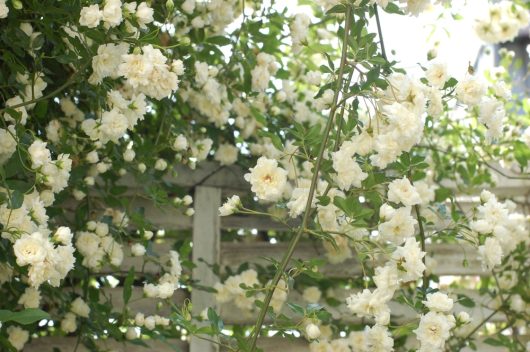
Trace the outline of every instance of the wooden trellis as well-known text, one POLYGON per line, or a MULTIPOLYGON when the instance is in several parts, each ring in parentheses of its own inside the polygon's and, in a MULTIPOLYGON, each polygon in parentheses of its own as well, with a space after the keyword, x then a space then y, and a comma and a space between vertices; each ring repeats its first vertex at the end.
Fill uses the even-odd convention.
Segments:
MULTIPOLYGON (((158 228, 170 230, 191 229, 193 236, 193 262, 197 264, 191 274, 205 286, 212 286, 219 280, 199 258, 209 263, 217 263, 222 268, 236 268, 242 263, 267 264, 265 257, 280 259, 286 248, 286 243, 273 244, 268 242, 234 243, 221 241, 221 230, 227 229, 286 230, 283 225, 262 217, 237 215, 219 218, 218 209, 225 197, 234 194, 248 194, 248 184, 242 179, 243 171, 236 167, 221 167, 214 163, 203 163, 194 171, 178 168, 178 177, 166 180, 193 190, 195 214, 193 218, 175 214, 174 207, 156 208, 147 201, 135 200, 134 206, 144 206, 145 216, 158 228)), ((434 244, 426 248, 440 264, 433 270, 436 275, 484 275, 475 249, 465 246, 442 244, 434 244), (469 265, 462 265, 465 259, 469 265)), ((99 342, 102 346, 114 351, 138 352, 150 350, 164 352, 175 351, 174 347, 191 352, 218 352, 217 346, 200 339, 192 338, 191 341, 146 341, 150 348, 106 340, 99 342)), ((63 352, 73 352, 76 345, 76 337, 46 337, 33 340, 24 350, 32 352, 50 352, 57 347, 63 352)), ((308 342, 302 339, 260 338, 258 345, 267 352, 295 352, 308 351, 308 342)), ((186 298, 192 298, 194 314, 199 314, 204 308, 216 306, 213 294, 198 290, 192 290, 191 297, 184 290, 178 290, 172 299, 179 306, 186 298)), ((348 278, 362 273, 361 267, 353 258, 337 265, 328 264, 320 269, 326 277, 348 278)), ((245 314, 230 303, 217 308, 225 324, 252 325, 255 321, 256 315, 245 314)), ((167 314, 169 310, 155 311, 155 299, 142 298, 142 287, 134 287, 129 305, 132 311, 139 311, 147 314, 167 314)), ((521 196, 528 200, 529 182, 506 179, 493 192, 502 196, 521 196)), ((455 311, 465 310, 477 320, 489 315, 492 311, 486 307, 488 302, 475 291, 458 291, 470 297, 478 304, 472 309, 456 304, 455 311)), ((301 260, 324 256, 324 250, 311 243, 301 242, 292 257, 301 260)), ((392 302, 391 307, 397 322, 413 319, 417 313, 406 307, 392 302)), ((324 305, 333 316, 348 322, 359 322, 346 309, 344 305, 333 307, 324 305)), ((106 296, 112 298, 112 306, 120 312, 124 305, 121 287, 111 289, 107 289, 106 296)), ((133 257, 126 253, 121 269, 125 273, 131 267, 142 267, 143 258, 133 257)), ((154 244, 153 250, 158 253, 166 253, 173 243, 169 241, 154 244)), ((478 352, 503 351, 478 341, 478 352)), ((291 291, 288 300, 301 303, 301 294, 291 291)), ((148 263, 143 269, 154 274, 159 268, 148 263)), ((491 319, 498 322, 506 320, 502 314, 497 314, 491 319)), ((112 268, 103 268, 102 275, 116 273, 112 268)), ((134 189, 134 182, 125 178, 122 182, 134 189)), ((338 299, 346 297, 350 292, 337 292, 338 299)), ((87 351, 81 347, 76 351, 87 351)))

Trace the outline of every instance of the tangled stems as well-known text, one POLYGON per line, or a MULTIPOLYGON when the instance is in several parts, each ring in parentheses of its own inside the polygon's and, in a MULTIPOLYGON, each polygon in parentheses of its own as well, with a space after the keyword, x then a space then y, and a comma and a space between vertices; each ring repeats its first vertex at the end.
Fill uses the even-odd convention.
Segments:
POLYGON ((250 351, 255 351, 258 337, 274 292, 287 266, 302 235, 306 230, 311 211, 311 206, 319 176, 319 171, 324 154, 334 122, 335 113, 338 107, 337 103, 339 94, 340 94, 343 82, 344 69, 346 65, 348 43, 347 39, 350 31, 352 16, 351 6, 348 6, 346 10, 345 25, 341 59, 335 92, 334 91, 333 103, 325 129, 322 142, 320 146, 319 153, 314 167, 314 171, 310 186, 307 202, 305 208, 303 220, 297 232, 291 240, 273 279, 264 301, 263 305, 260 310, 255 326, 251 335, 251 344, 250 351))

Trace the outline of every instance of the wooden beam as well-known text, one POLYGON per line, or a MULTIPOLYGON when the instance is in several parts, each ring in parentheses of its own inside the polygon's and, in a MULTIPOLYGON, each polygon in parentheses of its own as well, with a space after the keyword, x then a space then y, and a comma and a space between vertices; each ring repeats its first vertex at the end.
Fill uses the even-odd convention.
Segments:
MULTIPOLYGON (((194 206, 196 211, 193 220, 193 243, 192 260, 196 265, 192 272, 192 278, 199 280, 201 285, 208 286, 212 286, 219 280, 207 264, 213 265, 220 263, 220 218, 218 214, 221 203, 221 189, 204 186, 197 186, 195 190, 194 206)), ((191 298, 193 303, 193 315, 200 315, 203 310, 215 306, 215 299, 212 293, 207 292, 194 289, 191 294, 191 298)), ((207 341, 196 338, 191 338, 190 352, 214 352, 218 351, 218 346, 207 341)))

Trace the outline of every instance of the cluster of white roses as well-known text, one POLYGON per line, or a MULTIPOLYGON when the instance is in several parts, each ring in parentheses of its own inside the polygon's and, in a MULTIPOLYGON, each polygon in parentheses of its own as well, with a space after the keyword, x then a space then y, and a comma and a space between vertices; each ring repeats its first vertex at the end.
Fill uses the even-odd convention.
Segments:
POLYGON ((148 283, 144 284, 143 292, 148 297, 155 297, 165 299, 172 297, 175 291, 178 287, 178 284, 182 270, 180 259, 178 252, 171 250, 162 260, 163 266, 166 272, 159 280, 157 284, 148 283))
POLYGON ((470 225, 472 230, 481 235, 486 236, 484 242, 479 247, 479 254, 485 269, 491 270, 501 264, 503 256, 508 254, 514 250, 518 244, 523 242, 528 243, 530 238, 526 224, 528 220, 524 215, 515 212, 516 208, 516 204, 509 200, 503 203, 498 201, 495 195, 488 191, 484 190, 481 194, 481 198, 482 204, 477 207, 475 218, 470 225))
MULTIPOLYGON (((261 289, 261 285, 258 279, 258 275, 256 271, 252 269, 249 269, 237 275, 230 276, 222 283, 216 283, 214 286, 217 292, 215 296, 218 303, 227 303, 232 302, 240 309, 247 313, 254 310, 256 308, 255 301, 264 299, 264 295, 262 292, 247 296, 247 290, 240 286, 243 285, 251 289, 257 286, 261 289)), ((288 288, 286 283, 283 279, 280 280, 272 297, 270 305, 276 313, 280 312, 287 298, 288 292, 288 288)))
POLYGON ((75 252, 71 242, 72 236, 69 228, 65 227, 60 227, 51 240, 48 235, 39 232, 35 232, 31 234, 25 233, 15 240, 13 245, 14 253, 16 257, 17 264, 22 267, 29 266, 28 275, 28 283, 35 288, 46 282, 55 287, 59 286, 60 282, 73 267, 75 260, 73 253, 75 252))
MULTIPOLYGON (((132 2, 123 4, 120 0, 105 0, 102 6, 95 4, 81 9, 80 18, 79 22, 81 26, 92 28, 97 28, 102 20, 106 29, 118 26, 123 22, 124 18, 127 20, 131 19, 135 21, 142 29, 146 28, 146 25, 154 21, 153 16, 154 12, 152 8, 151 9, 145 1, 139 4, 132 2)), ((128 31, 133 28, 131 22, 127 21, 126 24, 128 31)))
POLYGON ((3 116, 6 122, 15 124, 18 123, 24 126, 27 122, 28 112, 35 107, 35 103, 30 103, 30 102, 43 96, 43 90, 47 87, 47 83, 44 81, 42 73, 35 73, 32 75, 19 73, 17 76, 17 82, 24 86, 24 88, 20 94, 6 100, 5 104, 6 108, 12 108, 15 113, 8 112, 10 111, 5 112, 3 116))
POLYGON ((31 158, 32 168, 37 174, 39 182, 50 188, 53 193, 57 193, 63 190, 67 186, 73 161, 70 159, 68 154, 59 154, 56 160, 52 160, 50 151, 47 147, 47 143, 39 140, 35 140, 28 149, 31 158))
POLYGON ((120 91, 112 90, 108 92, 107 100, 110 110, 102 113, 100 119, 85 119, 81 125, 82 130, 94 141, 104 144, 110 141, 116 143, 126 134, 127 130, 132 130, 136 125, 139 120, 143 120, 146 109, 145 95, 141 93, 137 95, 132 95, 130 99, 126 99, 120 91))
POLYGON ((466 105, 471 111, 474 107, 478 107, 479 114, 478 115, 479 121, 487 127, 487 137, 489 140, 498 138, 502 135, 506 113, 504 106, 503 101, 510 99, 511 93, 505 84, 497 84, 492 87, 494 93, 493 97, 486 96, 487 88, 486 84, 479 78, 474 76, 468 76, 458 83, 455 90, 457 100, 461 103, 466 105))
POLYGON ((295 15, 290 25, 290 31, 293 48, 292 47, 293 51, 296 55, 296 53, 300 52, 302 46, 307 36, 309 25, 311 24, 311 20, 308 15, 303 13, 298 13, 300 14, 295 15))
POLYGON ((180 89, 180 96, 185 102, 189 102, 191 106, 195 108, 200 114, 205 116, 209 121, 220 127, 224 126, 227 122, 230 114, 231 104, 228 97, 227 87, 218 80, 219 68, 214 66, 210 66, 206 63, 197 61, 194 66, 195 70, 195 88, 193 88, 187 83, 187 89, 180 89))
POLYGON ((483 40, 488 43, 494 44, 513 40, 518 35, 519 31, 527 27, 530 21, 530 15, 527 9, 511 1, 502 1, 489 5, 485 12, 477 20, 475 30, 478 36, 483 40))
POLYGON ((427 294, 427 300, 422 302, 429 309, 428 313, 421 316, 418 328, 414 331, 420 344, 419 352, 439 352, 444 351, 445 343, 450 338, 450 332, 456 325, 456 318, 451 314, 447 314, 453 309, 453 300, 446 295, 440 292, 427 294))
POLYGON ((33 74, 31 78, 28 74, 19 74, 17 76, 17 82, 24 86, 23 90, 20 94, 6 100, 5 107, 12 109, 3 113, 4 121, 8 124, 7 128, 0 128, 0 166, 12 156, 16 149, 17 141, 15 126, 17 124, 25 125, 27 123, 28 111, 34 108, 35 104, 29 102, 42 97, 44 89, 47 87, 47 83, 43 80, 42 74, 39 73, 33 74))
POLYGON ((390 336, 389 332, 386 328, 379 325, 376 325, 372 327, 366 326, 364 330, 360 331, 353 331, 345 338, 331 339, 331 329, 328 327, 320 327, 321 334, 318 341, 313 341, 309 346, 310 352, 328 352, 332 351, 349 352, 385 352, 393 350, 394 341, 390 336))
POLYGON ((140 48, 136 48, 133 53, 129 53, 130 49, 128 43, 121 43, 117 44, 109 43, 98 46, 97 54, 92 59, 92 66, 93 72, 89 79, 89 83, 99 85, 105 77, 116 79, 122 76, 125 80, 125 89, 129 90, 135 94, 142 93, 149 97, 159 100, 167 97, 177 90, 179 81, 178 76, 183 74, 183 66, 181 61, 177 60, 168 65, 167 59, 160 50, 155 48, 151 45, 146 45, 140 48))
POLYGON ((61 321, 60 325, 62 330, 66 333, 74 333, 77 329, 77 317, 88 318, 90 313, 90 308, 86 302, 80 297, 77 297, 71 304, 70 311, 66 313, 61 321))
MULTIPOLYGON (((146 316, 142 313, 137 313, 135 317, 134 322, 138 327, 144 327, 149 330, 152 330, 156 328, 156 326, 163 326, 161 327, 169 326, 170 320, 167 318, 158 315, 146 316)), ((126 333, 126 338, 130 340, 138 338, 138 332, 133 327, 129 327, 126 333)))
POLYGON ((110 233, 108 224, 103 222, 89 221, 86 226, 87 231, 80 231, 77 235, 75 245, 77 249, 83 256, 82 265, 93 270, 99 271, 107 258, 112 266, 119 267, 122 263, 124 256, 122 245, 113 238, 110 233))
POLYGON ((186 34, 193 28, 200 28, 211 27, 214 33, 222 33, 226 26, 232 23, 240 13, 241 9, 237 6, 237 2, 234 0, 213 0, 208 2, 204 2, 192 0, 185 0, 181 5, 182 15, 176 17, 177 33, 181 35, 186 34))
MULTIPOLYGON (((31 167, 36 174, 36 183, 46 187, 39 192, 35 191, 23 195, 22 203, 13 209, 6 203, 0 205, 0 222, 3 226, 2 237, 12 241, 18 266, 29 266, 28 275, 28 283, 37 289, 42 283, 47 282, 54 286, 58 286, 60 282, 72 268, 75 260, 73 254, 74 250, 71 243, 72 236, 68 227, 60 227, 52 237, 49 236, 51 232, 48 228, 48 217, 46 213, 46 207, 52 205, 55 199, 54 193, 62 191, 67 185, 71 168, 71 161, 67 155, 61 153, 56 160, 52 160, 51 153, 44 142, 36 139, 28 149, 31 160, 31 167)), ((4 144, 8 147, 8 154, 14 152, 12 143, 16 142, 14 138, 14 130, 10 125, 8 134, 2 134, 4 144)), ((28 292, 23 301, 30 305, 35 305, 35 296, 28 292)), ((10 199, 11 190, 4 190, 10 199)), ((12 155, 6 155, 7 159, 12 155)))
POLYGON ((257 65, 253 68, 251 72, 252 80, 252 90, 258 92, 264 92, 268 87, 271 76, 277 72, 278 68, 276 60, 272 55, 262 52, 257 55, 257 65))

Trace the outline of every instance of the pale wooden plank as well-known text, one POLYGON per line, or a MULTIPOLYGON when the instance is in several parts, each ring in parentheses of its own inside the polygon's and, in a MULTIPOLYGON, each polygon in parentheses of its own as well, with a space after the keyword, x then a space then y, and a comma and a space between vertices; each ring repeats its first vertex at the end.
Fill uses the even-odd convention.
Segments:
MULTIPOLYGON (((213 286, 218 280, 216 276, 208 266, 204 262, 211 264, 216 264, 220 262, 220 218, 218 215, 218 209, 221 204, 221 190, 217 188, 202 186, 195 187, 195 197, 194 201, 196 211, 193 220, 193 244, 192 259, 196 266, 192 272, 192 277, 200 281, 201 285, 208 286, 213 286)), ((204 309, 215 306, 215 299, 212 293, 198 290, 192 290, 191 297, 193 304, 193 314, 199 316, 204 309)), ((190 352, 213 352, 218 351, 218 346, 207 341, 192 337, 190 345, 190 352)))
MULTIPOLYGON (((465 245, 460 246, 452 244, 437 244, 427 246, 428 252, 433 254, 435 259, 439 264, 433 272, 437 275, 475 275, 488 274, 482 271, 481 264, 477 257, 477 251, 472 247, 465 245), (468 266, 464 267, 463 264, 465 258, 468 262, 468 266)), ((256 242, 254 243, 222 243, 221 250, 221 261, 222 267, 228 266, 234 268, 242 263, 247 262, 252 264, 269 265, 269 262, 264 258, 272 258, 279 261, 287 249, 287 243, 282 243, 274 244, 263 242, 256 242)), ((326 264, 321 268, 321 272, 328 277, 350 277, 362 274, 362 270, 356 259, 352 258, 340 264, 326 264)), ((306 260, 323 257, 325 252, 321 243, 302 242, 298 244, 292 259, 306 260)))
MULTIPOLYGON (((151 351, 164 352, 173 352, 177 351, 186 352, 189 350, 187 342, 174 339, 167 342, 168 343, 157 340, 144 340, 148 347, 121 342, 111 339, 101 340, 98 344, 99 347, 110 351, 121 352, 147 352, 151 351)), ((34 339, 24 347, 23 352, 54 352, 54 348, 58 348, 62 352, 93 352, 80 344, 76 351, 77 337, 44 337, 40 338, 34 339)))
MULTIPOLYGON (((453 312, 465 311, 478 322, 491 314, 492 310, 488 306, 491 300, 488 296, 480 296, 477 291, 471 290, 455 290, 449 291, 443 290, 447 293, 456 301, 456 294, 464 294, 477 304, 474 308, 465 307, 456 303, 453 312)), ((157 305, 162 300, 143 297, 143 291, 141 287, 133 287, 132 294, 130 302, 128 306, 133 313, 138 312, 142 312, 147 315, 159 314, 160 315, 166 315, 170 313, 167 304, 162 304, 159 309, 157 305)), ((360 323, 361 319, 353 316, 347 308, 345 303, 347 298, 351 293, 360 291, 357 289, 347 289, 339 288, 334 290, 334 298, 343 303, 338 306, 330 306, 322 299, 320 303, 326 310, 332 314, 333 318, 346 323, 360 323)), ((217 307, 219 313, 225 323, 229 325, 249 325, 254 323, 257 317, 257 312, 242 311, 232 303, 228 303, 217 307)), ((392 301, 390 305, 393 316, 393 321, 400 323, 406 322, 412 320, 416 317, 416 312, 407 306, 392 301)), ((104 296, 109 297, 114 311, 120 312, 124 309, 122 287, 115 288, 104 288, 104 296)), ((171 300, 178 306, 182 305, 185 299, 189 297, 187 291, 181 290, 177 290, 171 300)), ((307 305, 298 291, 289 292, 288 301, 303 306, 307 305)), ((500 322, 506 319, 503 314, 495 314, 490 321, 494 322, 500 322)), ((281 312, 289 316, 293 316, 292 312, 285 306, 281 312)), ((267 318, 266 322, 270 322, 267 318)))
MULTIPOLYGON (((438 264, 434 271, 435 275, 488 275, 488 272, 483 271, 476 249, 468 245, 446 244, 433 244, 427 246, 427 251, 432 255, 438 264), (463 266, 463 260, 467 259, 467 266, 463 266)), ((272 258, 280 260, 287 247, 287 243, 272 244, 267 242, 221 242, 220 259, 221 268, 227 267, 236 268, 242 263, 247 262, 251 264, 267 265, 271 264, 264 258, 272 258)), ((362 269, 356 259, 352 258, 340 264, 326 264, 321 268, 321 272, 328 277, 348 278, 362 274, 362 269)), ((313 242, 299 242, 292 259, 306 260, 325 257, 325 250, 319 241, 313 242)), ((102 268, 101 274, 124 274, 133 266, 140 272, 144 259, 140 257, 131 257, 129 249, 125 247, 125 255, 124 260, 119 270, 109 267, 102 268)), ((160 254, 167 253, 171 247, 170 238, 166 242, 153 244, 153 252, 160 254)), ((147 263, 144 272, 149 273, 159 273, 159 268, 154 263, 147 263)))
MULTIPOLYGON (((175 347, 183 352, 187 352, 189 348, 186 341, 174 340, 169 341, 170 346, 166 343, 154 340, 150 341, 144 341, 150 346, 147 348, 131 344, 125 344, 112 340, 102 342, 102 346, 117 352, 146 352, 150 351, 163 352, 175 352, 175 347)), ((309 343, 304 338, 262 337, 258 341, 258 346, 266 352, 307 352, 309 343)), ((76 343, 76 337, 41 337, 43 338, 34 339, 24 347, 24 352, 53 352, 53 348, 58 348, 63 352, 74 352, 76 343)), ((475 341, 478 350, 473 350, 468 347, 464 348, 461 352, 506 352, 505 348, 492 346, 484 343, 486 337, 480 336, 475 341)), ((92 352, 81 345, 76 352, 92 352)), ((524 343, 529 341, 529 336, 523 336, 519 339, 524 343)), ((224 352, 227 349, 220 349, 224 352)))

